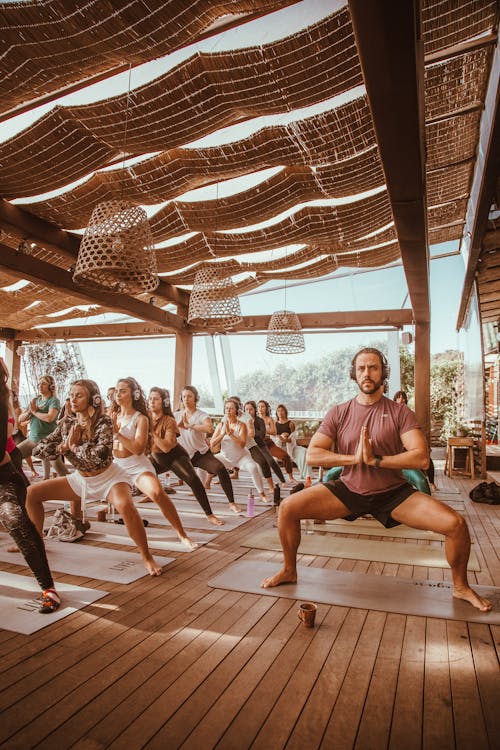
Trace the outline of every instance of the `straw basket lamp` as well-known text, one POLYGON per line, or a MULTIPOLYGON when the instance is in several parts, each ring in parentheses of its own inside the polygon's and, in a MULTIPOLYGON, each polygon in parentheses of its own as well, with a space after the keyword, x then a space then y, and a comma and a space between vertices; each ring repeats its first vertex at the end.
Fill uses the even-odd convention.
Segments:
POLYGON ((305 343, 300 320, 295 312, 287 310, 281 310, 273 313, 268 326, 266 346, 266 350, 272 353, 285 354, 300 353, 305 351, 305 343))
MULTIPOLYGON (((189 325, 200 326, 215 331, 226 330, 236 325, 242 321, 241 308, 235 285, 230 275, 226 275, 215 263, 201 268, 196 272, 190 296, 187 321, 189 325)), ((215 220, 213 248, 212 253, 216 259, 217 222, 219 183, 216 183, 216 197, 215 220)))
POLYGON ((93 288, 103 289, 109 292, 136 294, 155 290, 159 284, 159 278, 157 274, 156 259, 151 231, 146 212, 125 199, 102 202, 95 207, 81 242, 73 278, 76 284, 93 288))
MULTIPOLYGON (((159 285, 160 281, 157 272, 156 257, 150 225, 145 210, 124 198, 122 186, 120 198, 99 203, 94 208, 81 242, 73 278, 75 283, 92 288, 118 293, 137 294, 154 291, 159 285)), ((128 124, 131 96, 131 73, 132 67, 130 63, 128 74, 128 89, 124 113, 123 158, 122 171, 124 170, 127 151, 128 124)))
POLYGON ((199 269, 196 274, 191 292, 188 311, 188 323, 214 330, 227 329, 241 322, 242 318, 240 304, 232 278, 222 276, 216 266, 212 265, 199 269))

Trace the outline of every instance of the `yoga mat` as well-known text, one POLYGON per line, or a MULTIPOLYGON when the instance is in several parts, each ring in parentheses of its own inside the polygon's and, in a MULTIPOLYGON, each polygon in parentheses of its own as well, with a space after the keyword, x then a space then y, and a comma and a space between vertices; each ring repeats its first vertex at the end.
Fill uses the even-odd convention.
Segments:
MULTIPOLYGON (((299 549, 299 553, 349 559, 376 561, 381 562, 443 568, 449 567, 445 557, 444 549, 439 549, 428 545, 406 544, 398 542, 388 542, 357 539, 350 539, 334 538, 317 534, 303 534, 299 549)), ((276 530, 264 530, 246 539, 242 546, 273 551, 281 551, 281 545, 276 530)), ((469 570, 481 570, 475 552, 471 551, 468 567, 469 570)))
POLYGON ((208 581, 208 585, 214 588, 327 604, 403 614, 500 625, 500 588, 485 586, 473 586, 477 593, 493 602, 493 611, 481 612, 467 603, 453 598, 451 583, 400 579, 387 576, 378 576, 311 567, 298 567, 298 583, 266 589, 260 587, 261 580, 275 574, 280 567, 275 563, 256 560, 240 560, 230 565, 220 574, 208 581))
MULTIPOLYGON (((187 529, 207 530, 216 533, 232 530, 251 520, 243 515, 236 515, 231 511, 230 515, 223 517, 224 522, 224 526, 214 526, 206 517, 202 512, 196 513, 179 513, 183 526, 187 529)), ((136 506, 141 517, 147 520, 152 524, 171 527, 169 523, 155 506, 148 509, 147 504, 140 504, 136 506)), ((97 508, 88 508, 87 516, 93 526, 97 512, 97 508)), ((118 514, 115 515, 118 519, 118 514)))
MULTIPOLYGON (((93 521, 90 530, 86 532, 85 538, 92 541, 131 546, 135 546, 124 525, 102 522, 93 521)), ((182 552, 190 552, 194 551, 187 547, 179 541, 176 533, 171 529, 159 529, 148 527, 146 530, 149 548, 153 549, 157 549, 182 552)), ((200 545, 204 545, 216 538, 217 534, 207 534, 196 532, 189 534, 192 541, 196 542, 200 545)))
POLYGON ((445 494, 456 495, 460 494, 460 490, 455 488, 436 488, 432 493, 433 495, 438 494, 445 494))
MULTIPOLYGON (((82 542, 66 543, 48 539, 46 543, 47 556, 51 570, 110 582, 126 584, 142 578, 148 574, 139 555, 132 553, 86 545, 82 542)), ((6 548, 14 543, 8 534, 0 533, 0 561, 27 567, 21 553, 9 553, 6 548)), ((155 557, 155 562, 163 567, 175 559, 167 557, 155 557)))
MULTIPOLYGON (((186 513, 199 515, 203 512, 197 502, 192 502, 187 499, 177 498, 173 501, 176 508, 179 513, 186 513)), ((226 500, 219 502, 214 502, 210 500, 213 513, 221 518, 232 517, 235 515, 233 511, 226 500)), ((263 504, 265 503, 255 503, 254 515, 258 515, 273 507, 273 503, 263 504)), ((136 505, 139 508, 144 507, 147 509, 157 509, 157 505, 150 503, 141 503, 136 505)), ((236 500, 238 505, 242 507, 246 514, 246 497, 244 502, 236 500)))
POLYGON ((29 635, 106 596, 108 592, 57 582, 56 587, 63 603, 56 612, 49 614, 42 614, 38 612, 39 605, 40 589, 34 578, 0 571, 0 606, 2 611, 1 628, 18 633, 29 635))
POLYGON ((433 532, 412 528, 402 525, 390 528, 386 528, 376 521, 372 522, 368 520, 350 522, 343 519, 339 519, 334 521, 329 521, 324 524, 315 524, 314 527, 315 532, 332 532, 346 534, 354 534, 413 539, 432 541, 444 541, 444 536, 433 532))

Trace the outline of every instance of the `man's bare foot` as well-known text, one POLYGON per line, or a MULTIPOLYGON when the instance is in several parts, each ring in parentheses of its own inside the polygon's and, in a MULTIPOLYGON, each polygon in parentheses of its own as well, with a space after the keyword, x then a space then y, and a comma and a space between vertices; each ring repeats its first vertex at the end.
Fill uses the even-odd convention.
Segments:
POLYGON ((263 579, 261 583, 261 588, 269 588, 285 584, 295 584, 297 581, 297 575, 296 571, 288 570, 284 568, 278 572, 278 573, 271 577, 263 579))
POLYGON ((220 526, 224 525, 225 522, 213 514, 208 516, 207 515, 207 520, 209 520, 212 524, 216 526, 220 526))
POLYGON ((211 488, 211 482, 207 482, 209 481, 205 482, 204 487, 206 490, 210 490, 211 488))
POLYGON ((145 567, 151 576, 160 576, 162 573, 162 567, 156 564, 156 563, 152 557, 151 557, 144 560, 145 567))
POLYGON ((191 540, 189 537, 185 536, 186 537, 180 537, 180 540, 184 546, 191 550, 197 549, 200 545, 197 543, 191 540))
POLYGON ((264 492, 262 494, 261 492, 260 498, 263 503, 269 504, 271 503, 271 499, 268 499, 264 492))
POLYGON ((492 603, 488 600, 481 597, 473 590, 469 587, 462 589, 453 588, 453 597, 467 601, 477 608, 481 611, 486 612, 492 610, 492 603))
POLYGON ((244 512, 243 508, 242 508, 235 503, 229 503, 230 507, 236 515, 244 512))
POLYGON ((11 553, 15 553, 20 552, 19 548, 15 545, 10 545, 12 546, 7 547, 7 552, 11 553))

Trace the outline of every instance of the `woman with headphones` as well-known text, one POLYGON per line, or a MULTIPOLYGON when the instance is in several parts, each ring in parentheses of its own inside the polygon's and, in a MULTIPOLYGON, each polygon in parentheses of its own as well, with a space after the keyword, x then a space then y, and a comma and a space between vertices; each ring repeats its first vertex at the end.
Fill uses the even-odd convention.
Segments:
POLYGON ((118 381, 115 392, 115 405, 112 414, 114 438, 113 449, 115 460, 128 476, 131 482, 145 495, 157 504, 165 517, 175 530, 181 542, 190 549, 195 549, 198 545, 190 540, 184 529, 175 507, 159 482, 154 466, 146 455, 150 448, 150 423, 145 398, 141 388, 135 378, 129 377, 118 381))
POLYGON ((228 500, 231 508, 236 514, 244 510, 235 503, 232 485, 227 468, 210 451, 207 439, 213 432, 213 424, 209 415, 204 411, 198 408, 199 395, 197 389, 191 385, 185 385, 182 391, 182 409, 176 415, 177 425, 180 431, 179 442, 186 451, 194 467, 203 469, 210 475, 217 475, 222 489, 228 500))
MULTIPOLYGON (((46 374, 39 379, 39 395, 32 399, 28 410, 20 415, 19 421, 29 420, 29 427, 28 438, 20 443, 18 447, 24 459, 32 455, 34 447, 42 440, 49 436, 55 430, 61 406, 59 399, 55 396, 56 386, 53 376, 46 374)), ((59 476, 68 475, 68 471, 59 455, 53 459, 53 466, 59 476)), ((44 478, 46 480, 50 478, 50 460, 43 459, 44 478)))
POLYGON ((247 426, 239 417, 239 402, 231 397, 225 401, 224 408, 225 416, 216 428, 210 442, 210 447, 213 453, 217 454, 216 458, 222 462, 228 469, 236 466, 250 474, 253 483, 263 503, 271 502, 266 496, 264 489, 263 478, 258 465, 251 455, 250 451, 246 448, 247 436, 247 426))
POLYGON ((205 488, 195 471, 184 448, 176 441, 179 433, 171 408, 169 391, 158 387, 152 387, 149 392, 148 403, 152 430, 151 443, 151 460, 158 474, 171 470, 192 489, 195 497, 204 511, 209 521, 218 526, 225 524, 222 520, 216 517, 211 508, 205 488))
POLYGON ((76 541, 82 537, 85 530, 81 521, 81 501, 105 499, 113 505, 124 521, 130 536, 137 546, 147 571, 153 576, 161 575, 161 567, 156 564, 149 549, 143 523, 133 503, 131 493, 131 483, 127 475, 113 460, 113 421, 104 412, 101 396, 97 385, 93 380, 81 379, 73 382, 70 391, 70 404, 74 417, 68 416, 62 419, 55 430, 34 448, 34 454, 46 459, 52 459, 63 454, 76 470, 65 477, 48 480, 29 487, 27 501, 28 513, 41 535, 43 530, 44 514, 43 502, 50 500, 70 501, 73 516, 63 510, 56 511, 55 522, 48 532, 48 536, 57 536, 60 541, 76 541))

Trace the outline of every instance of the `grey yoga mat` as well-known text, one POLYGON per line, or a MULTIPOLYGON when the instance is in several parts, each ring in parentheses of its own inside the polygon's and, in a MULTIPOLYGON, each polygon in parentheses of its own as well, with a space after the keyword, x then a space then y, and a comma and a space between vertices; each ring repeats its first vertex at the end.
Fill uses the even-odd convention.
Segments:
POLYGON ((298 566, 298 583, 264 589, 260 587, 261 580, 276 574, 280 564, 255 560, 241 560, 234 563, 207 583, 212 587, 235 591, 342 606, 404 614, 500 625, 500 588, 484 586, 474 586, 475 591, 493 603, 493 611, 481 612, 466 602, 453 598, 451 584, 440 582, 400 579, 394 577, 352 573, 329 569, 298 566))
MULTIPOLYGON (((443 568, 449 568, 443 549, 434 546, 407 543, 334 537, 328 535, 310 534, 303 534, 299 550, 300 554, 320 555, 339 558, 361 560, 367 560, 380 562, 443 568)), ((281 546, 276 529, 261 531, 245 539, 242 546, 275 551, 281 551, 281 546)), ((481 570, 475 551, 471 551, 468 568, 472 570, 481 570)))

